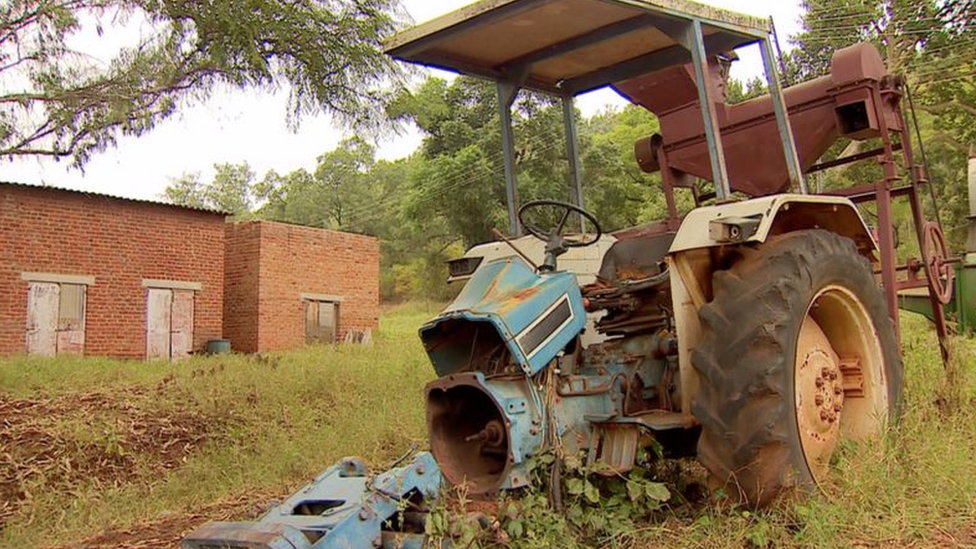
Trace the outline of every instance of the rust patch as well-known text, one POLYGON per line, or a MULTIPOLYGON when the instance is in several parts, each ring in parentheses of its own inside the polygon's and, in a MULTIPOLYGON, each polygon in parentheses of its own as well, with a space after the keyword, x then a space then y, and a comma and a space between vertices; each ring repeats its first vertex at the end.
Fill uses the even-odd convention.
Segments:
POLYGON ((541 285, 534 285, 514 293, 504 299, 499 308, 499 313, 503 314, 507 312, 530 299, 541 290, 541 285))

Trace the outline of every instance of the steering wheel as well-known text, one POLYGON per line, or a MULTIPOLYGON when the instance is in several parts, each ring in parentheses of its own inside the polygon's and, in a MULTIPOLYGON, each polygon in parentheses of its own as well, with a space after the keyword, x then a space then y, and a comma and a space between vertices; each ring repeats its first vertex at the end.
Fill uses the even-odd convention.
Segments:
POLYGON ((552 247, 573 248, 589 246, 598 242, 603 235, 603 231, 594 215, 575 205, 568 203, 552 200, 537 200, 525 204, 519 209, 518 218, 521 225, 529 234, 547 243, 552 247), (526 212, 539 209, 550 208, 562 209, 563 213, 557 225, 547 231, 540 228, 536 225, 526 221, 526 212), (582 235, 580 240, 563 238, 563 232, 570 216, 574 212, 579 214, 592 225, 595 230, 595 235, 591 238, 587 238, 587 235, 582 235))

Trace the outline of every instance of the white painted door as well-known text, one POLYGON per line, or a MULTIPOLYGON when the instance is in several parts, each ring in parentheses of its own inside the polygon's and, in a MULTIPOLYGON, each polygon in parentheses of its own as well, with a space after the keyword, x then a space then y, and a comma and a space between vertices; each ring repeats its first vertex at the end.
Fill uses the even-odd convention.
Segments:
POLYGON ((171 358, 178 359, 187 357, 192 350, 193 344, 194 304, 194 292, 190 290, 172 290, 172 308, 171 331, 170 337, 171 341, 171 358))
POLYGON ((59 284, 59 312, 57 326, 57 354, 83 355, 84 351, 85 335, 86 297, 86 286, 74 284, 59 284))
POLYGON ((54 283, 31 282, 29 287, 28 302, 27 337, 27 352, 32 355, 53 356, 57 355, 58 334, 57 330, 60 300, 59 295, 59 285, 54 283))
POLYGON ((147 349, 146 354, 148 360, 159 359, 169 360, 171 356, 171 336, 172 316, 173 294, 172 290, 150 288, 148 292, 147 305, 147 349))

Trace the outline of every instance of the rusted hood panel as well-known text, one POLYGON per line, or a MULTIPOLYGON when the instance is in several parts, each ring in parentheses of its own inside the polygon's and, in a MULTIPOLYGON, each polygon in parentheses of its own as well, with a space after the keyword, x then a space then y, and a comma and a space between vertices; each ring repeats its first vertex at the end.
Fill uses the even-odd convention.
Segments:
POLYGON ((494 327, 516 362, 530 375, 540 370, 582 330, 585 324, 585 313, 579 288, 574 275, 568 273, 536 274, 523 260, 516 258, 503 258, 484 265, 473 275, 455 301, 436 318, 421 328, 420 335, 437 373, 443 375, 467 369, 471 362, 477 331, 458 329, 465 323, 487 323, 494 327))

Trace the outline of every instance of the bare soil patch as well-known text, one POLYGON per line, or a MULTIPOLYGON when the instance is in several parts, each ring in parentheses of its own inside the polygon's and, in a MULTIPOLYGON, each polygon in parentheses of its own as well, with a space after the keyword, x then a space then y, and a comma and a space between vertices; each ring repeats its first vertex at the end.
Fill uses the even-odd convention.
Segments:
MULTIPOLYGON (((154 391, 140 388, 128 388, 123 390, 33 397, 29 399, 16 399, 0 395, 0 524, 0 531, 8 519, 33 498, 32 490, 69 490, 82 484, 94 484, 100 487, 117 486, 147 472, 162 472, 176 468, 220 427, 220 422, 192 410, 166 410, 153 403, 154 391), (74 437, 65 426, 70 422, 112 427, 89 437, 74 437)), ((165 382, 155 390, 164 390, 165 382)))
POLYGON ((181 540, 194 529, 209 521, 227 521, 252 520, 264 513, 272 496, 251 493, 232 499, 207 505, 192 512, 169 516, 131 528, 107 531, 84 541, 60 546, 55 549, 177 549, 181 540))

